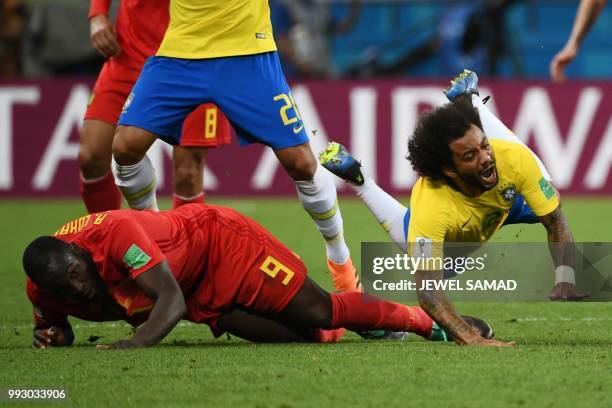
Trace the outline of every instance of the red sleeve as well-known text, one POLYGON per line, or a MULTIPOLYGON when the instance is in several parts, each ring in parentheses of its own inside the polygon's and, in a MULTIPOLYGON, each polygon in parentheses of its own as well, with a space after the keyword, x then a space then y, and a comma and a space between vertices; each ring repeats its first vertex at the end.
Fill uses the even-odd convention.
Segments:
POLYGON ((45 295, 45 292, 40 290, 28 277, 26 284, 27 295, 33 306, 33 315, 36 329, 45 329, 54 326, 58 326, 65 327, 69 325, 66 313, 61 311, 62 310, 61 305, 55 304, 55 301, 50 297, 45 295))
POLYGON ((110 249, 110 255, 122 271, 127 271, 131 278, 133 279, 157 265, 166 258, 156 243, 149 237, 141 226, 135 221, 128 219, 123 219, 117 223, 112 232, 112 241, 110 249))
POLYGON ((110 6, 112 0, 91 0, 89 14, 89 18, 91 18, 97 15, 103 14, 108 15, 110 6))

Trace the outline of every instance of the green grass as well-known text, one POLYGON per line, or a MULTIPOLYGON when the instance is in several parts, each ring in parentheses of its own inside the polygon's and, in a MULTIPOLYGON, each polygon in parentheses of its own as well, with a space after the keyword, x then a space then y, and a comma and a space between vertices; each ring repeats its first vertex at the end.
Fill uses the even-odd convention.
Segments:
MULTIPOLYGON (((31 309, 24 293, 24 278, 20 263, 22 249, 35 236, 55 231, 57 226, 83 212, 83 206, 77 201, 0 201, 0 223, 3 232, 0 242, 0 388, 65 388, 70 395, 65 403, 76 406, 249 406, 274 407, 348 405, 369 406, 435 406, 482 407, 513 406, 564 407, 609 406, 612 398, 612 304, 600 303, 465 303, 457 305, 461 312, 486 317, 495 328, 499 338, 518 341, 518 346, 512 349, 496 350, 458 347, 451 344, 430 343, 413 338, 403 342, 364 342, 352 334, 337 345, 254 345, 232 338, 213 339, 207 326, 181 323, 157 348, 128 351, 97 351, 87 339, 90 335, 102 336, 102 343, 128 337, 130 330, 125 324, 73 322, 77 338, 75 347, 65 349, 31 350, 31 309)), ((329 289, 331 285, 326 271, 321 239, 295 199, 221 201, 258 220, 305 259, 312 277, 329 289)), ((563 205, 577 241, 612 241, 612 230, 608 227, 612 200, 567 199, 563 205)), ((386 241, 386 236, 358 201, 341 199, 347 240, 358 263, 360 241, 386 241)), ((538 225, 507 227, 496 237, 496 241, 545 241, 545 231, 538 225)))

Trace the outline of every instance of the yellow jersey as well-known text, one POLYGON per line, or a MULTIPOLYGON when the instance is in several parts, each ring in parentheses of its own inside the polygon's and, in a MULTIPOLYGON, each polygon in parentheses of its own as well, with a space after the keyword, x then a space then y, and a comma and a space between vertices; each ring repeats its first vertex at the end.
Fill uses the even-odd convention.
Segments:
POLYGON ((270 11, 267 0, 170 0, 170 22, 159 49, 156 55, 166 57, 190 59, 201 59, 258 54, 276 50, 270 17, 270 11))
POLYGON ((418 244, 433 243, 438 250, 432 251, 439 255, 442 242, 485 242, 502 226, 508 215, 515 198, 521 193, 528 205, 537 216, 548 215, 560 205, 554 189, 538 164, 536 157, 525 145, 506 140, 488 139, 496 158, 496 163, 499 180, 496 186, 477 197, 468 197, 451 187, 443 180, 433 181, 424 177, 419 178, 413 188, 410 200, 410 219, 408 229, 408 248, 416 249, 418 244))

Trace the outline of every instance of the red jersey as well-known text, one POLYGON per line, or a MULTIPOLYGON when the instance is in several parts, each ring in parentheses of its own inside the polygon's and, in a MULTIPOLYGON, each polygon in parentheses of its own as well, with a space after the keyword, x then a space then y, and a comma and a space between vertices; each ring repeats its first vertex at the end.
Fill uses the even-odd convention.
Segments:
MULTIPOLYGON (((226 209, 196 205, 186 205, 172 211, 164 212, 125 210, 111 211, 87 215, 63 225, 53 236, 64 241, 76 244, 90 253, 100 275, 111 297, 125 309, 125 315, 130 316, 143 311, 147 311, 152 307, 152 303, 137 287, 133 279, 165 260, 185 295, 193 290, 202 278, 206 267, 209 237, 213 234, 213 228, 206 228, 206 224, 217 218, 217 213, 226 209)), ((80 317, 96 321, 105 320, 109 317, 95 311, 83 310, 81 314, 93 313, 92 318, 80 317)), ((34 284, 29 281, 28 286, 34 288, 34 284)), ((30 297, 35 305, 37 300, 30 297)), ((29 290, 33 295, 36 290, 29 290)), ((119 316, 111 320, 123 318, 119 316)))
MULTIPOLYGON (((127 65, 140 70, 148 57, 156 54, 169 22, 169 0, 121 0, 115 25, 117 34, 117 39, 121 49, 121 53, 113 58, 127 65)), ((91 0, 89 18, 101 14, 108 15, 110 5, 112 0, 91 0)))
POLYGON ((255 304, 263 310, 280 310, 302 284, 307 271, 300 259, 257 223, 229 208, 197 204, 193 204, 162 212, 127 210, 119 210, 90 214, 63 225, 53 236, 66 242, 73 243, 89 252, 113 302, 100 305, 68 301, 38 287, 28 279, 27 293, 35 308, 35 319, 39 328, 65 324, 68 314, 90 321, 125 320, 136 325, 145 321, 153 303, 137 286, 133 279, 165 260, 183 292, 188 308, 186 319, 197 322, 206 322, 234 302, 247 305, 255 304))

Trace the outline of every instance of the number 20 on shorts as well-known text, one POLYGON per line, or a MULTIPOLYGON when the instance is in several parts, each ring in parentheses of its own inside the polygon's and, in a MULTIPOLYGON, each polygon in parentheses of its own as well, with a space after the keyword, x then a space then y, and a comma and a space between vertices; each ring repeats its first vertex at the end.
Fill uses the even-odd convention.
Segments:
POLYGON ((281 107, 279 112, 284 125, 286 126, 293 125, 293 131, 295 135, 301 132, 304 126, 302 122, 301 116, 293 98, 291 94, 279 94, 272 99, 276 102, 280 101, 284 103, 281 107), (287 112, 289 110, 293 108, 295 115, 294 117, 290 117, 287 112))
POLYGON ((259 269, 274 279, 278 276, 279 272, 283 272, 284 277, 281 283, 286 286, 287 286, 295 274, 292 270, 273 257, 269 255, 261 265, 259 269))

